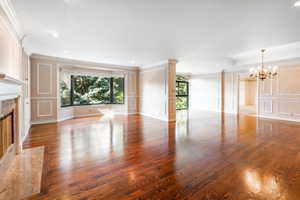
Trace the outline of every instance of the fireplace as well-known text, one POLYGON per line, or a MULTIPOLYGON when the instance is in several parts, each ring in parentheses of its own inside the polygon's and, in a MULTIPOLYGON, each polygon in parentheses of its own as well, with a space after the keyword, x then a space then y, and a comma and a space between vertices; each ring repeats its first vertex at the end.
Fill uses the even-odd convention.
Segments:
POLYGON ((9 113, 0 118, 0 159, 7 153, 14 143, 14 113, 13 111, 9 113))
POLYGON ((20 116, 20 100, 21 90, 23 83, 22 81, 12 78, 4 74, 0 74, 0 177, 5 173, 9 165, 12 161, 16 154, 21 153, 22 149, 21 128, 21 122, 19 118, 20 116))

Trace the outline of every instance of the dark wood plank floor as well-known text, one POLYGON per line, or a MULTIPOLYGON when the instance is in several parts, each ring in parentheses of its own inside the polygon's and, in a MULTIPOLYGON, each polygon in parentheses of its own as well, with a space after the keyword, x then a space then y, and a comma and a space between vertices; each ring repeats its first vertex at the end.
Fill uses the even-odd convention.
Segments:
POLYGON ((36 196, 30 199, 82 199, 103 199, 107 200, 114 199, 196 199, 219 200, 225 199, 242 200, 252 199, 267 200, 300 200, 300 124, 298 123, 270 120, 258 120, 254 117, 242 116, 238 117, 213 113, 191 113, 188 119, 181 113, 177 123, 168 123, 137 115, 115 117, 111 128, 107 119, 99 117, 83 118, 71 120, 56 124, 34 126, 24 145, 28 148, 43 145, 47 147, 47 158, 44 194, 36 196))

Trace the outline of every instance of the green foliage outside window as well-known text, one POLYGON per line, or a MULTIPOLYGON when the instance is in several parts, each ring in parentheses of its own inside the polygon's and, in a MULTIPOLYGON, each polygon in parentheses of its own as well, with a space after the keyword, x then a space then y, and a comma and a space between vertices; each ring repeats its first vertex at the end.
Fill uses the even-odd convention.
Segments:
POLYGON ((181 110, 188 109, 188 104, 189 88, 188 89, 189 84, 186 78, 182 76, 176 76, 176 108, 177 110, 181 110))
POLYGON ((69 81, 63 80, 61 82, 61 106, 79 105, 83 105, 106 104, 124 104, 124 78, 119 77, 117 78, 89 76, 79 76, 71 76, 70 78, 71 82, 70 87, 67 87, 67 83, 65 83, 69 81))
POLYGON ((61 101, 61 105, 69 105, 71 104, 70 93, 70 87, 66 82, 62 81, 60 83, 60 91, 61 101))
POLYGON ((176 109, 179 110, 184 110, 188 108, 188 98, 186 97, 176 97, 176 109))
POLYGON ((124 102, 124 78, 114 78, 113 85, 113 103, 116 104, 123 104, 124 102))
POLYGON ((188 79, 182 76, 178 75, 176 75, 176 81, 186 81, 187 83, 188 79))

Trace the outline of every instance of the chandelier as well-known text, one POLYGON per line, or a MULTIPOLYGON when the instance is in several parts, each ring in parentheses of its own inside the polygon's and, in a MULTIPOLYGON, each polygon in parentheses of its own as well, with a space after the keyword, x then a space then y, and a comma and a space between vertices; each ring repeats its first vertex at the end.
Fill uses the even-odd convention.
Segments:
POLYGON ((277 66, 270 66, 266 67, 264 63, 264 54, 266 50, 264 49, 262 49, 261 52, 262 56, 260 57, 262 58, 261 62, 261 66, 259 66, 256 68, 251 68, 249 72, 250 73, 249 76, 250 78, 254 78, 262 80, 262 81, 266 79, 271 79, 275 77, 278 74, 277 69, 278 69, 277 66))

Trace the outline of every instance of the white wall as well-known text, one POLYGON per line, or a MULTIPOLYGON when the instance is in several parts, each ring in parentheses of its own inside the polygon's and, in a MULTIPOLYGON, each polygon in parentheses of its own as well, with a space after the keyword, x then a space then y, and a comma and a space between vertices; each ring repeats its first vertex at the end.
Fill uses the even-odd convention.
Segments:
POLYGON ((199 111, 204 110, 209 111, 230 113, 233 114, 237 114, 238 110, 238 73, 234 72, 222 72, 218 73, 209 74, 201 75, 191 75, 189 80, 190 86, 190 111, 199 111))
POLYGON ((225 72, 224 75, 224 111, 225 113, 236 114, 238 113, 238 109, 239 99, 238 95, 239 85, 239 73, 237 72, 225 72))
POLYGON ((176 76, 176 61, 170 59, 169 62, 161 65, 146 69, 140 71, 139 80, 139 85, 140 103, 139 101, 140 109, 140 113, 151 117, 166 121, 176 121, 176 107, 175 103, 176 99, 176 90, 175 86, 176 76))
POLYGON ((199 75, 194 75, 190 76, 189 82, 190 90, 190 105, 189 109, 192 111, 206 110, 220 112, 221 110, 221 94, 222 96, 221 89, 222 91, 221 84, 221 73, 213 73, 215 74, 199 75))
POLYGON ((140 110, 141 114, 142 114, 163 120, 167 120, 167 86, 166 82, 167 78, 167 65, 166 64, 159 66, 146 70, 140 71, 140 77, 139 81, 140 85, 140 110))
POLYGON ((246 105, 246 81, 242 81, 244 80, 240 81, 239 86, 239 105, 244 106, 242 105, 246 105))

